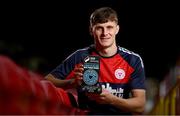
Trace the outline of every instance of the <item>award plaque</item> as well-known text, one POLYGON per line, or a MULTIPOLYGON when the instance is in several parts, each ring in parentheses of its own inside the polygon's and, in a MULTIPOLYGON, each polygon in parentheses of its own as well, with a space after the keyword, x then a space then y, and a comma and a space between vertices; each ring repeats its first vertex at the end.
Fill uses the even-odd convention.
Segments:
POLYGON ((83 76, 83 82, 81 87, 82 91, 84 91, 90 93, 101 93, 102 89, 101 86, 98 81, 99 79, 99 74, 100 64, 99 57, 97 56, 87 56, 84 60, 84 66, 83 64, 84 69, 83 76))

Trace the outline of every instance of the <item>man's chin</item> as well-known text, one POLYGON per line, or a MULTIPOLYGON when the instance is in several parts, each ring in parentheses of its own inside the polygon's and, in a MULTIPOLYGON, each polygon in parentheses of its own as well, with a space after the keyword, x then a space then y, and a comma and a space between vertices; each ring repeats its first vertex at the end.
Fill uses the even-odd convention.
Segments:
POLYGON ((100 46, 102 46, 102 48, 109 48, 111 45, 104 44, 100 46))

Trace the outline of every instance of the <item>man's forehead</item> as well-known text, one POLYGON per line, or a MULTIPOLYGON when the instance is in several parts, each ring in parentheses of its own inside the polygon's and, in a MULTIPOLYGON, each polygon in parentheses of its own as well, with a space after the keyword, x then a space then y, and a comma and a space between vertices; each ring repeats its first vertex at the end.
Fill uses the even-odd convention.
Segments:
POLYGON ((98 23, 94 25, 95 27, 100 26, 116 26, 118 24, 114 21, 107 21, 109 22, 102 23, 98 23))

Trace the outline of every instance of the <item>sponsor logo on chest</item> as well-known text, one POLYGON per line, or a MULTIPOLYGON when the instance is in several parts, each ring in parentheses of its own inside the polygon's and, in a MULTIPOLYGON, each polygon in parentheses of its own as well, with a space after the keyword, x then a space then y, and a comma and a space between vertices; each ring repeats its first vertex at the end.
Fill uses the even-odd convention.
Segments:
POLYGON ((110 85, 109 83, 104 84, 106 85, 102 85, 102 88, 114 95, 118 97, 123 97, 124 91, 124 89, 122 88, 117 88, 113 89, 110 85))

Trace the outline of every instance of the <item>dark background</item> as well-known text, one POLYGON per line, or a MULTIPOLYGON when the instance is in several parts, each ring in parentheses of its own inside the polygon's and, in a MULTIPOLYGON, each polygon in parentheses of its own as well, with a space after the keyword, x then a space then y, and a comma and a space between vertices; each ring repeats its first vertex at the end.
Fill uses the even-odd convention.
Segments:
POLYGON ((93 41, 89 34, 88 25, 89 27, 89 15, 97 8, 104 6, 110 6, 118 12, 120 25, 121 29, 117 37, 117 43, 121 46, 140 54, 144 62, 146 74, 147 77, 157 78, 158 80, 162 80, 169 70, 170 68, 174 66, 178 58, 180 51, 180 46, 178 42, 179 36, 179 5, 173 1, 159 1, 147 0, 143 1, 117 0, 89 0, 63 1, 64 0, 56 2, 45 1, 33 2, 29 1, 23 2, 7 2, 1 3, 1 30, 0 49, 0 53, 8 56, 14 60, 17 63, 32 70, 46 75, 48 73, 66 58, 66 57, 77 49, 85 47, 93 43, 93 41))

